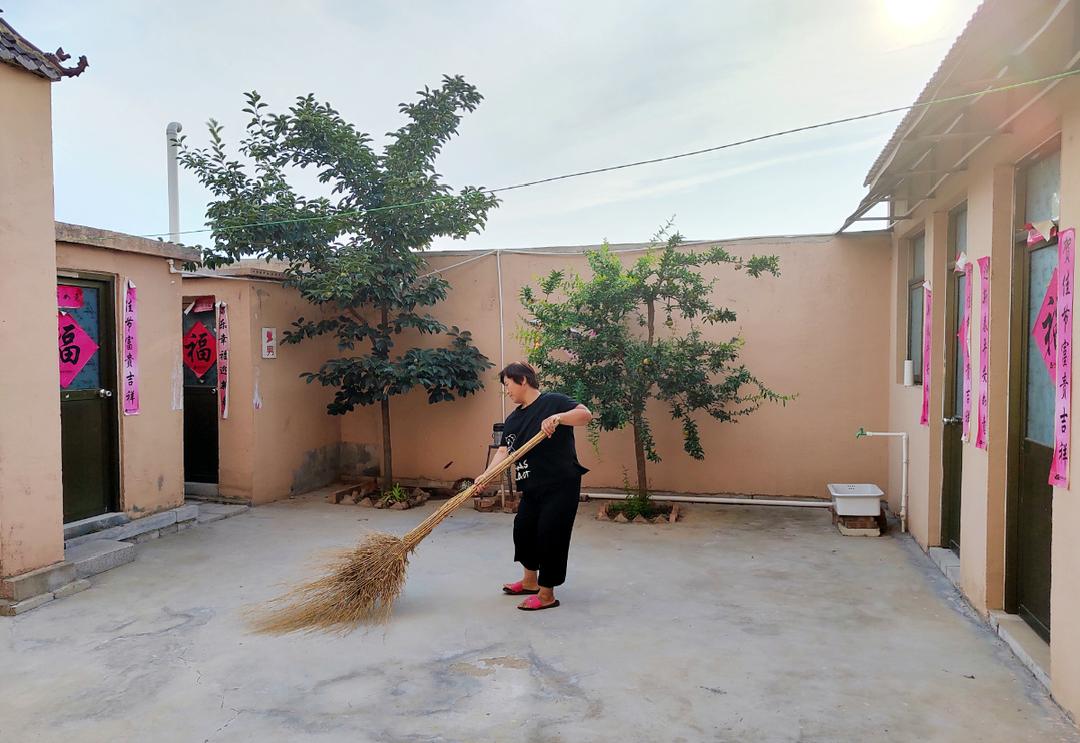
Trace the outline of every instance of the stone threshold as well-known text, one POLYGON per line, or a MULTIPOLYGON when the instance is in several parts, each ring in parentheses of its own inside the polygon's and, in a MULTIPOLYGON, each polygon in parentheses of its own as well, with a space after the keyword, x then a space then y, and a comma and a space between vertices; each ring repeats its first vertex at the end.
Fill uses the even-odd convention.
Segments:
POLYGON ((990 611, 988 619, 989 625, 1008 646, 1020 661, 1050 693, 1051 691, 1050 666, 1051 658, 1050 647, 1019 615, 998 611, 990 611))
POLYGON ((133 561, 136 556, 136 545, 185 530, 199 524, 204 524, 227 518, 250 510, 248 506, 213 503, 196 503, 182 506, 139 519, 131 519, 124 513, 110 513, 64 525, 65 559, 58 563, 27 573, 0 580, 0 616, 17 616, 54 600, 69 596, 91 587, 89 578, 133 561))
POLYGON ((938 568, 953 585, 963 595, 960 585, 960 559, 953 551, 947 548, 937 547, 931 547, 928 552, 928 555, 938 568))
MULTIPOLYGON (((1006 644, 1017 658, 1052 695, 1050 679, 1050 647, 1020 616, 1000 611, 991 610, 983 619, 988 625, 1006 644)), ((963 600, 971 606, 960 585, 960 559, 951 549, 939 547, 931 547, 927 552, 928 556, 956 589, 963 600)), ((982 616, 975 608, 971 607, 975 614, 982 616)))
POLYGON ((200 510, 197 505, 185 505, 179 507, 122 523, 68 538, 65 534, 65 549, 101 539, 117 541, 131 541, 137 544, 185 529, 195 524, 200 510))

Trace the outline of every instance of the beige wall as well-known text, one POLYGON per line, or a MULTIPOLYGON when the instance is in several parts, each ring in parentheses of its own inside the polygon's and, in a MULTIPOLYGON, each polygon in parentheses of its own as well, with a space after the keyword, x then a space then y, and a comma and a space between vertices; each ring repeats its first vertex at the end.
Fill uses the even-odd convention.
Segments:
MULTIPOLYGON (((1015 163, 1055 132, 1061 131, 1061 228, 1079 225, 1080 216, 1080 81, 1066 80, 1011 125, 1012 133, 995 139, 971 159, 966 172, 954 176, 938 189, 938 196, 894 230, 892 333, 889 403, 891 428, 911 433, 911 533, 924 548, 940 544, 941 450, 945 336, 944 293, 948 253, 934 237, 947 222, 949 210, 967 203, 968 255, 973 259, 991 256, 989 444, 986 452, 964 443, 961 528, 961 590, 981 613, 1004 608, 1009 436, 1009 384, 1012 264, 1015 203, 1015 163), (903 359, 906 306, 905 240, 925 229, 927 233, 926 271, 935 288, 930 427, 918 426, 921 389, 902 387, 898 373, 903 359)), ((1080 528, 1079 485, 1069 490, 1055 489, 1053 514, 1051 678, 1054 697, 1075 716, 1080 714, 1080 635, 1073 629, 1080 620, 1080 593, 1073 578, 1080 570, 1080 544, 1069 536, 1080 528)), ((980 330, 977 293, 973 293, 972 331, 973 377, 979 376, 978 341, 980 330)), ((899 481, 899 462, 891 459, 889 479, 894 490, 899 481)), ((1073 427, 1072 447, 1080 445, 1080 427, 1073 427)), ((1080 327, 1074 325, 1074 344, 1080 340, 1080 327)), ((1080 473, 1073 467, 1072 480, 1077 484, 1080 473)))
MULTIPOLYGON (((1052 638, 1051 649, 1051 674, 1054 694, 1073 714, 1075 719, 1080 719, 1080 630, 1080 588, 1076 579, 1080 574, 1080 541, 1072 537, 1080 530, 1080 462, 1074 455, 1070 475, 1072 487, 1069 491, 1056 489, 1054 494, 1053 517, 1051 611, 1052 638)), ((1073 85, 1062 114, 1061 189, 1061 224, 1063 228, 1074 227, 1080 229, 1080 85, 1073 85)), ((1080 397, 1074 387, 1072 403, 1073 424, 1071 446, 1074 453, 1080 443, 1080 427, 1074 421, 1080 397)), ((1072 341, 1074 349, 1080 340, 1080 323, 1074 322, 1072 341)), ((1074 355, 1073 384, 1077 380, 1074 355)), ((1074 287, 1080 272, 1073 272, 1074 287)))
POLYGON ((315 382, 309 384, 299 376, 302 372, 316 371, 323 362, 337 354, 336 345, 331 338, 309 339, 300 344, 281 344, 284 331, 300 316, 311 316, 312 308, 295 291, 270 282, 250 282, 251 310, 249 317, 249 332, 252 339, 252 362, 262 406, 254 411, 256 440, 253 487, 256 502, 274 499, 319 487, 337 479, 341 417, 328 415, 326 405, 333 400, 333 391, 315 382), (260 331, 264 327, 277 327, 279 346, 277 359, 261 359, 260 331))
POLYGON ((332 339, 309 340, 299 345, 280 344, 285 329, 301 315, 311 316, 315 310, 300 299, 296 292, 271 281, 189 277, 184 279, 184 295, 212 295, 228 304, 230 328, 230 398, 228 419, 219 419, 219 493, 261 504, 330 483, 337 477, 341 419, 325 412, 333 393, 317 383, 308 384, 298 376, 303 372, 315 370, 336 352, 332 339), (262 359, 259 335, 262 327, 277 327, 279 340, 278 359, 262 359), (256 393, 260 402, 256 409, 256 393))
MULTIPOLYGON (((117 370, 121 342, 123 300, 126 279, 132 279, 138 290, 140 413, 129 417, 118 412, 120 441, 120 508, 131 517, 138 517, 183 505, 183 415, 177 396, 181 358, 181 331, 180 320, 181 284, 179 275, 170 273, 167 258, 63 242, 56 242, 56 264, 58 269, 111 278, 114 283, 114 326, 117 330, 117 370)), ((119 412, 121 401, 118 392, 114 397, 119 412)))
POLYGON ((0 224, 0 337, 0 346, 19 356, 0 366, 0 389, 4 390, 4 406, 0 421, 0 576, 10 576, 54 563, 63 559, 60 460, 59 376, 56 346, 56 311, 50 84, 45 80, 0 63, 0 224))
MULTIPOLYGON (((883 428, 888 422, 887 398, 883 394, 887 372, 890 262, 888 237, 873 234, 840 237, 763 238, 722 243, 738 255, 777 253, 780 257, 782 277, 757 279, 719 268, 716 299, 738 311, 738 323, 711 331, 720 339, 739 332, 748 340, 742 356, 749 368, 775 390, 800 396, 785 407, 769 405, 735 425, 703 422, 702 439, 707 458, 699 463, 682 452, 681 433, 661 405, 650 409, 662 463, 649 465, 650 487, 656 490, 709 493, 724 492, 824 496, 827 481, 886 483, 887 445, 877 440, 855 440, 858 427, 883 428)), ((419 392, 391 401, 395 476, 449 479, 475 475, 482 469, 492 424, 504 417, 495 368, 486 375, 486 389, 473 398, 430 406, 419 392)), ((497 366, 500 360, 497 267, 494 255, 446 271, 452 286, 451 296, 434 311, 440 319, 472 331, 479 347, 497 366)), ((524 356, 515 334, 522 315, 518 294, 522 286, 555 268, 588 271, 582 255, 502 254, 506 363, 524 356)), ((634 479, 633 441, 628 431, 602 434, 597 454, 582 434, 577 439, 582 462, 592 470, 584 481, 587 486, 622 488, 624 471, 634 479)), ((344 418, 343 439, 380 445, 378 409, 365 409, 344 418)), ((470 257, 432 253, 428 260, 433 267, 447 267, 470 257)))

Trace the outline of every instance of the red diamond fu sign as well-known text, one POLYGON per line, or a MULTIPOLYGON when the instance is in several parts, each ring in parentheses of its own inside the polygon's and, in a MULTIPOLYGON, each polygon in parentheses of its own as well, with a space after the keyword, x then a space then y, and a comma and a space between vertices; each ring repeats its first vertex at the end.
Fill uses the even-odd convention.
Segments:
POLYGON ((67 388, 97 351, 99 346, 81 327, 72 316, 65 313, 58 313, 58 333, 60 384, 62 388, 67 388))
POLYGON ((184 363, 199 379, 203 378, 216 361, 216 339, 201 321, 196 321, 183 338, 183 355, 184 363))

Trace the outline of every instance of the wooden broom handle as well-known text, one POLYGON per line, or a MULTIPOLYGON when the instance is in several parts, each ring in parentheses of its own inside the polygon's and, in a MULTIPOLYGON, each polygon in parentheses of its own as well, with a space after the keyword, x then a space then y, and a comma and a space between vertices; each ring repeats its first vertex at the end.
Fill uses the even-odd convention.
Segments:
POLYGON ((495 470, 489 473, 487 479, 477 481, 467 489, 454 496, 406 535, 404 539, 411 549, 425 537, 443 520, 453 511, 472 497, 496 476, 500 476, 532 449, 547 438, 546 434, 541 430, 521 447, 517 449, 497 466, 495 470))

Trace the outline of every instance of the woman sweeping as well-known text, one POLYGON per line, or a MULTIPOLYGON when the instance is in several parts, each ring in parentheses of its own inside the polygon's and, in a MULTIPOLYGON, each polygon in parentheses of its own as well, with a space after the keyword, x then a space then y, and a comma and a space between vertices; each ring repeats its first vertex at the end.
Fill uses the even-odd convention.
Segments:
POLYGON ((535 370, 527 363, 511 363, 498 374, 505 392, 518 407, 506 418, 503 431, 504 446, 499 449, 487 470, 476 479, 482 482, 519 446, 541 431, 548 436, 514 466, 514 482, 521 495, 513 531, 515 558, 524 568, 522 580, 503 586, 503 592, 512 595, 528 595, 518 609, 532 611, 557 607, 561 603, 555 598, 554 589, 565 582, 569 545, 580 496, 581 477, 587 470, 578 463, 572 427, 587 425, 593 417, 588 408, 563 394, 540 391, 535 370))

